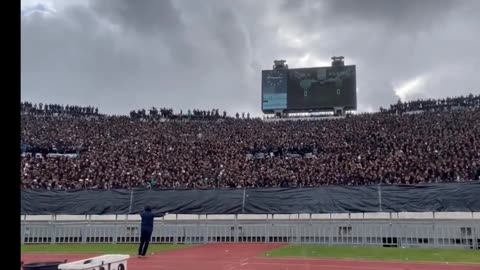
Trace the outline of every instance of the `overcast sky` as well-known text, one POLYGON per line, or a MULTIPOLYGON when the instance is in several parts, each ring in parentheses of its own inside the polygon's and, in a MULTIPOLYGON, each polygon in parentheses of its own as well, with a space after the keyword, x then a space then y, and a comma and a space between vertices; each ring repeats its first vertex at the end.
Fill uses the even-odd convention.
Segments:
POLYGON ((219 109, 230 113, 248 111, 256 115, 260 114, 261 70, 271 68, 274 59, 286 59, 290 68, 329 65, 331 55, 346 56, 346 64, 357 64, 358 107, 360 111, 371 111, 403 99, 455 96, 470 93, 480 93, 480 0, 323 0, 134 0, 23 0, 21 14, 21 87, 22 100, 36 102, 98 106, 102 113, 126 114, 132 109, 156 107, 219 109))

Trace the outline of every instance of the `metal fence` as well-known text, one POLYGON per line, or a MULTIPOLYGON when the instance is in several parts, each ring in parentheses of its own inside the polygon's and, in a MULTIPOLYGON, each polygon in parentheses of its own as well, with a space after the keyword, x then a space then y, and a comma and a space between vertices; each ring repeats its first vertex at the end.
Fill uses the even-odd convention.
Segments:
MULTIPOLYGON (((439 220, 429 221, 406 221, 402 220, 388 221, 383 220, 373 221, 358 220, 298 221, 282 221, 268 220, 246 221, 226 221, 162 222, 156 223, 152 238, 152 243, 196 244, 213 243, 278 243, 361 246, 448 248, 479 249, 480 243, 480 222, 476 220, 444 221, 439 220)), ((44 222, 30 222, 22 221, 21 228, 21 244, 90 243, 138 243, 140 237, 139 222, 128 221, 44 222)))

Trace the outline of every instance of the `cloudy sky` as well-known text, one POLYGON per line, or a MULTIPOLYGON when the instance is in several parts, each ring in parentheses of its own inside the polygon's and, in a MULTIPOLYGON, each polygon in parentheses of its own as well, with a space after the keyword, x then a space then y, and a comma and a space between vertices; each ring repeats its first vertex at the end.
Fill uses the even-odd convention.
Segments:
POLYGON ((347 63, 357 65, 358 106, 360 111, 372 111, 402 99, 454 96, 471 93, 480 93, 480 0, 322 0, 137 0, 22 0, 21 21, 21 87, 22 100, 36 102, 98 106, 104 113, 125 114, 132 109, 155 107, 172 107, 177 110, 191 108, 219 108, 230 113, 248 111, 258 115, 260 111, 261 70, 271 68, 274 59, 285 59, 291 68, 298 67, 329 65, 331 55, 344 55, 347 63))

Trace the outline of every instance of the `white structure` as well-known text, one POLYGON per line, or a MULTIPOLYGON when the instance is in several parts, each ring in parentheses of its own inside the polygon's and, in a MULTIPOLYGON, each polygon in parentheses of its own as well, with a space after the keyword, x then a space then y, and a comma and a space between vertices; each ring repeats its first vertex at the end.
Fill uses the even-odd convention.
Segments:
MULTIPOLYGON (((480 246, 480 212, 378 212, 376 213, 334 213, 312 214, 308 213, 288 214, 246 214, 216 215, 170 214, 156 220, 151 243, 185 244, 228 243, 279 243, 359 246, 433 248, 460 248, 477 250, 480 246)), ((135 244, 140 241, 140 215, 69 215, 21 216, 21 229, 20 240, 22 244, 54 244, 73 243, 92 244, 96 243, 135 244)), ((59 268, 62 269, 81 269, 108 270, 108 266, 103 268, 59 268)))
MULTIPOLYGON (((208 215, 204 214, 169 214, 161 218, 157 218, 156 221, 170 222, 175 223, 206 221, 218 222, 219 221, 231 222, 240 221, 247 221, 270 222, 278 220, 302 221, 309 220, 313 221, 318 220, 359 220, 368 221, 391 220, 418 220, 433 221, 450 220, 454 221, 475 220, 480 220, 480 212, 373 212, 369 213, 335 213, 313 214, 297 213, 299 214, 244 214, 218 215, 212 214, 208 215)), ((132 221, 135 222, 140 222, 140 217, 137 213, 136 215, 21 215, 20 218, 22 224, 48 223, 65 223, 76 222, 99 223, 115 223, 132 221)))
POLYGON ((127 260, 131 257, 128 255, 105 255, 74 262, 62 264, 58 266, 58 269, 63 270, 127 270, 127 260))

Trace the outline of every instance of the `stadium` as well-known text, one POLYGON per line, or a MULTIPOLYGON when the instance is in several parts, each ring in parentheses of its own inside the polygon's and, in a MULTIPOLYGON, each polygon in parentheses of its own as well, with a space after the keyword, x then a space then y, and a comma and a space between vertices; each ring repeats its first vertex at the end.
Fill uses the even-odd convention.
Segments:
MULTIPOLYGON (((466 42, 455 43, 455 56, 439 49, 448 42, 443 35, 433 46, 422 39, 450 29, 424 28, 433 5, 400 6, 367 0, 360 6, 325 0, 318 6, 310 1, 281 1, 268 7, 248 1, 230 2, 237 10, 209 1, 199 4, 165 0, 133 4, 127 0, 67 4, 52 0, 51 4, 22 3, 22 100, 20 104, 20 237, 22 270, 333 270, 480 270, 480 92, 472 91, 445 92, 448 87, 476 87, 475 74, 480 64, 462 57, 466 42), (413 38, 415 46, 401 57, 395 46, 413 38), (441 53, 442 57, 421 56, 417 47, 441 53), (345 57, 332 53, 326 58, 323 50, 345 51, 345 57), (397 81, 411 81, 403 87, 392 87, 397 81), (389 42, 378 41, 377 36, 388 37, 389 42), (396 28, 401 38, 390 37, 396 28), (410 36, 411 28, 423 29, 410 36), (410 27, 394 28, 410 22, 410 27), (355 34, 349 30, 354 23, 355 34)), ((475 8, 458 4, 451 13, 462 15, 475 8)), ((449 38, 462 41, 460 30, 449 38)), ((452 25, 468 26, 474 22, 456 22, 452 25)))
MULTIPOLYGON (((274 69, 263 73, 263 110, 274 115, 266 119, 221 115, 218 110, 189 112, 185 115, 175 113, 170 109, 133 111, 129 116, 108 116, 91 107, 68 106, 22 103, 22 192, 21 241, 25 250, 53 249, 59 251, 80 245, 81 249, 104 253, 98 248, 121 250, 139 242, 139 214, 148 203, 157 212, 169 214, 157 220, 150 243, 163 244, 153 249, 192 249, 195 265, 187 263, 182 267, 194 268, 204 256, 206 269, 274 269, 284 263, 294 269, 302 269, 304 263, 313 269, 353 269, 346 261, 333 262, 333 257, 384 260, 382 253, 407 247, 414 254, 401 250, 396 260, 408 260, 408 256, 425 253, 418 261, 434 261, 457 262, 460 251, 477 255, 480 244, 480 151, 480 95, 394 104, 387 110, 370 114, 345 114, 356 107, 354 72, 344 79, 330 78, 331 71, 318 71, 327 67, 289 70, 284 61, 275 61, 274 69), (330 260, 302 262, 256 259, 261 252, 265 257, 308 257, 310 252, 330 260), (302 80, 309 80, 311 100, 288 97, 295 91, 304 92, 302 80), (225 260, 222 268, 214 263, 217 257, 208 259, 208 252, 221 252, 225 260), (309 77, 322 76, 333 83, 318 83, 319 90, 309 77), (312 113, 307 116, 290 116, 290 111, 312 113), (287 80, 291 74, 296 84, 287 80), (438 134, 439 127, 448 131, 438 134)), ((177 263, 172 269, 181 269, 173 251, 172 256, 162 256, 159 264, 177 263)), ((368 269, 386 269, 377 262, 363 261, 368 269)), ((343 58, 333 57, 332 67, 343 68, 343 58)), ((408 269, 439 269, 433 264, 422 268, 408 269)), ((142 269, 159 269, 152 267, 141 264, 142 269)))

